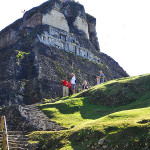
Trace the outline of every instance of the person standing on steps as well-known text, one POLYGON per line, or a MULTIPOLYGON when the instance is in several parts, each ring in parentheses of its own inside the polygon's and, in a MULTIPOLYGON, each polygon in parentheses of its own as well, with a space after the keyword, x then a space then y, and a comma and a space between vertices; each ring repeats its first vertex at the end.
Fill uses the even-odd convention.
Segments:
POLYGON ((76 78, 74 73, 71 73, 72 79, 71 80, 72 92, 74 95, 75 93, 75 88, 76 82, 76 78))
POLYGON ((68 89, 69 83, 67 82, 67 78, 63 79, 65 80, 61 80, 63 84, 63 97, 64 97, 68 96, 68 89))
POLYGON ((105 76, 104 75, 102 71, 100 69, 100 83, 103 83, 104 81, 105 76))

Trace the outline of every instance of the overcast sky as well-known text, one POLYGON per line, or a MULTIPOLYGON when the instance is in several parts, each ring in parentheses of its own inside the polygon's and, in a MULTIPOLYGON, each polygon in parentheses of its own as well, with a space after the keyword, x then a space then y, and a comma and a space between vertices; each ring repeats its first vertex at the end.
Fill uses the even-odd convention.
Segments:
MULTIPOLYGON (((149 68, 150 63, 149 59, 150 49, 150 15, 149 0, 77 0, 84 5, 86 12, 94 16, 97 20, 97 33, 101 50, 103 52, 107 54, 116 60, 126 71, 130 76, 145 74, 150 72, 150 66, 149 68)), ((47 0, 1 0, 0 5, 0 30, 1 30, 19 18, 21 18, 23 15, 22 11, 31 9, 33 7, 37 6, 46 1, 47 0)))

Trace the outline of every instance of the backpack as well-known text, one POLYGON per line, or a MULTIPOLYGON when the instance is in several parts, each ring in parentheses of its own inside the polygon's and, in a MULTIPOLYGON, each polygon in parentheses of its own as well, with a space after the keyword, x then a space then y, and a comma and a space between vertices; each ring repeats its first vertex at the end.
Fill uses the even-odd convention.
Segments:
POLYGON ((75 84, 77 84, 77 80, 75 78, 75 84))

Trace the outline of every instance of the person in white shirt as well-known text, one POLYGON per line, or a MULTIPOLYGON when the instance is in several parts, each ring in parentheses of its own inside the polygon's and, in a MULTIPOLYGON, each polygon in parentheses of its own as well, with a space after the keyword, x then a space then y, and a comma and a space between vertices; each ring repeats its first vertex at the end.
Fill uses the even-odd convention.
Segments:
POLYGON ((75 89, 76 81, 75 74, 73 73, 71 73, 72 79, 71 78, 72 91, 74 95, 75 93, 75 89))

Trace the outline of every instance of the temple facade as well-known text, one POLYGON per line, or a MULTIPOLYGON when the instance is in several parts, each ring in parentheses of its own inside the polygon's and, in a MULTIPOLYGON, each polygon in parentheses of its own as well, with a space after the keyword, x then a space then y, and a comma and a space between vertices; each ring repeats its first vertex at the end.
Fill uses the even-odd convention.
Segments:
POLYGON ((65 51, 68 52, 72 53, 76 55, 90 60, 96 63, 100 63, 100 58, 97 57, 93 54, 87 49, 83 47, 81 47, 79 41, 77 41, 76 36, 75 38, 74 34, 69 33, 63 30, 56 28, 52 26, 49 26, 49 32, 45 31, 42 33, 44 34, 38 35, 38 37, 41 43, 45 44, 49 46, 53 46, 57 48, 65 51))

